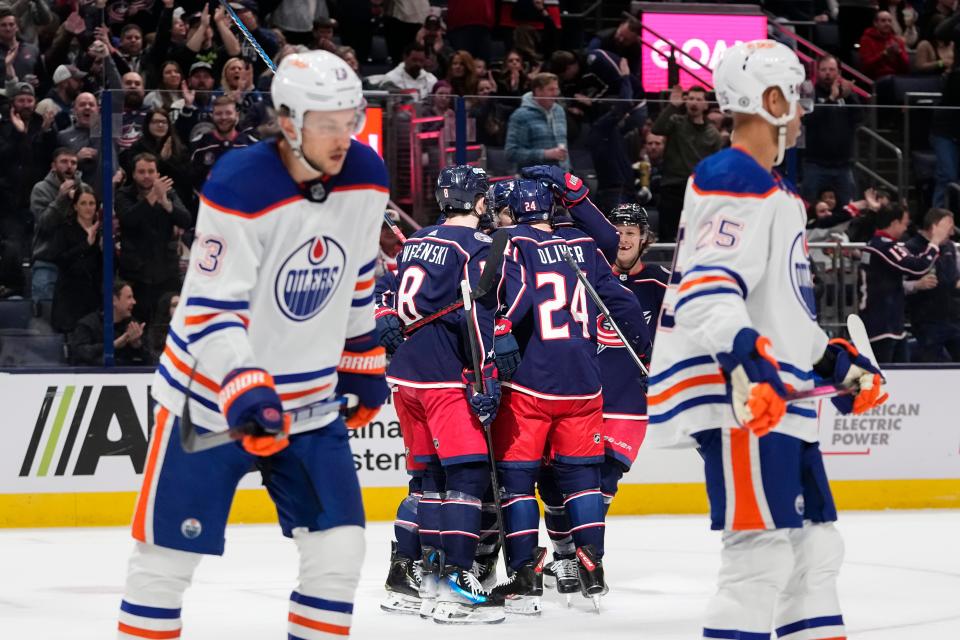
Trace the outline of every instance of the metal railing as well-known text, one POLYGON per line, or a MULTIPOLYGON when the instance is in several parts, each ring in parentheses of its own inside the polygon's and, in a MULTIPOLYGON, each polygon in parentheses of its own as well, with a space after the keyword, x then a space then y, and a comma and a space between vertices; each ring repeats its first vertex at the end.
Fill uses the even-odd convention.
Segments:
POLYGON ((866 175, 872 180, 896 192, 899 198, 907 195, 906 170, 903 151, 897 146, 873 130, 865 126, 861 126, 856 129, 857 134, 854 138, 854 157, 858 159, 854 163, 855 168, 866 175), (897 184, 893 184, 876 171, 877 154, 876 149, 878 145, 891 151, 896 159, 897 184), (867 155, 875 161, 873 167, 864 164, 860 159, 864 157, 861 153, 859 134, 865 134, 870 140, 870 151, 867 155))
POLYGON ((681 70, 707 89, 712 89, 712 70, 688 53, 684 51, 673 42, 642 23, 640 23, 641 30, 668 44, 670 49, 670 54, 666 57, 641 36, 641 47, 649 49, 667 58, 668 72, 668 83, 671 87, 679 83, 679 75, 681 70), (682 65, 677 61, 677 52, 706 72, 709 79, 705 80, 682 65))

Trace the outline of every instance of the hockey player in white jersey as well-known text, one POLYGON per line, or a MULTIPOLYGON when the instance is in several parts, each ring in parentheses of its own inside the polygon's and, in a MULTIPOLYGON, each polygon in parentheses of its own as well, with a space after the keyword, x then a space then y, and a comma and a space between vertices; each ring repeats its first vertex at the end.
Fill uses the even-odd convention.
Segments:
POLYGON ((708 606, 702 637, 758 640, 770 638, 773 630, 781 640, 818 640, 846 637, 835 585, 844 547, 834 524, 836 512, 818 444, 816 404, 811 401, 785 404, 788 389, 809 389, 820 379, 860 388, 856 395, 833 399, 841 412, 863 412, 884 401, 880 371, 845 340, 829 340, 818 324, 804 233, 805 207, 793 189, 773 171, 799 135, 804 71, 792 49, 769 40, 741 43, 727 50, 713 74, 720 109, 734 116, 733 147, 706 158, 696 168, 687 185, 673 270, 661 313, 650 375, 648 441, 655 446, 696 446, 704 460, 713 529, 724 531, 718 590, 708 606))
POLYGON ((360 80, 340 58, 320 50, 285 57, 273 80, 272 95, 282 136, 226 155, 216 164, 204 186, 190 265, 151 392, 158 406, 133 524, 133 549, 119 618, 119 638, 179 638, 182 597, 203 554, 222 555, 226 520, 238 481, 255 467, 277 509, 282 533, 295 541, 300 557, 298 583, 289 600, 288 639, 310 640, 348 634, 364 551, 364 511, 346 430, 368 424, 387 397, 384 349, 378 343, 374 314, 374 273, 382 215, 387 199, 387 173, 375 151, 350 139, 362 126, 365 109, 360 80), (236 441, 192 454, 181 448, 180 433, 185 399, 197 431, 235 431, 236 441), (348 394, 359 397, 359 409, 345 421, 335 412, 291 423, 290 410, 348 394))

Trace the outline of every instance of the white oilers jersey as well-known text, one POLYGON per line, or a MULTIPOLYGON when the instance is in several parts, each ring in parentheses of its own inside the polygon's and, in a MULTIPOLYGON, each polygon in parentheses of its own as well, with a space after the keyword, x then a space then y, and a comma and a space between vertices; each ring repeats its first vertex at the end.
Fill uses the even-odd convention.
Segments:
MULTIPOLYGON (((769 173, 742 150, 731 148, 712 155, 698 165, 687 186, 673 270, 662 308, 652 358, 648 395, 649 428, 647 438, 656 446, 695 446, 692 434, 708 429, 736 427, 727 386, 715 355, 730 351, 736 334, 747 326, 772 340, 772 354, 779 362, 782 381, 798 390, 814 387, 812 367, 822 356, 829 340, 816 321, 816 307, 805 235, 806 216, 802 200, 780 178, 769 173)), ((813 400, 790 404, 776 431, 812 442, 817 440, 817 404, 813 400)))
MULTIPOLYGON (((346 339, 374 331, 374 276, 382 217, 388 197, 386 167, 370 147, 353 141, 340 174, 306 186, 295 184, 281 161, 274 140, 226 154, 215 166, 203 190, 189 268, 153 384, 152 396, 173 413, 180 416, 192 369, 197 366, 189 388, 191 417, 199 427, 220 431, 227 426, 216 401, 221 382, 231 370, 242 367, 261 367, 272 375, 285 410, 333 397, 337 381, 337 369, 346 339)), ((293 432, 305 431, 334 421, 334 413, 294 425, 293 432)))

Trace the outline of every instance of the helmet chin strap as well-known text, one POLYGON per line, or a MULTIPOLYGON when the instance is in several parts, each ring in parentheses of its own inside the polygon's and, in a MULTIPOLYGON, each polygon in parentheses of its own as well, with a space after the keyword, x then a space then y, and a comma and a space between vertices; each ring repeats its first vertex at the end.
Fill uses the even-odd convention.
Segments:
POLYGON ((778 128, 778 145, 777 156, 774 162, 774 166, 779 166, 784 160, 786 148, 787 126, 781 124, 778 128))
POLYGON ((769 113, 765 108, 761 108, 758 113, 766 121, 777 128, 777 142, 778 146, 776 159, 773 166, 781 165, 785 156, 787 137, 787 128, 790 121, 796 116, 797 102, 791 102, 789 106, 788 112, 782 116, 776 117, 769 113))

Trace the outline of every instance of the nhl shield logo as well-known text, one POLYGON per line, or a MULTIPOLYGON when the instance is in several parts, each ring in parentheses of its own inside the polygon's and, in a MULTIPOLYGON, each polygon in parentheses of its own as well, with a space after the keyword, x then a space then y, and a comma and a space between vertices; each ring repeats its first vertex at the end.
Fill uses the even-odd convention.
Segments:
POLYGON ((310 239, 295 249, 283 263, 278 272, 275 283, 275 298, 279 308, 284 315, 294 321, 305 321, 317 315, 326 305, 332 297, 341 282, 345 264, 345 253, 341 245, 331 238, 324 236, 310 239))

